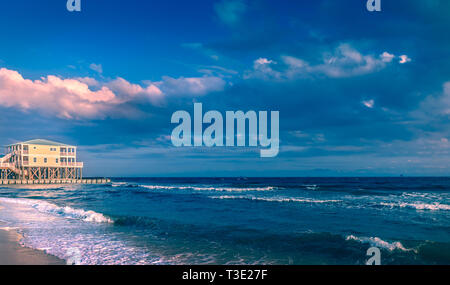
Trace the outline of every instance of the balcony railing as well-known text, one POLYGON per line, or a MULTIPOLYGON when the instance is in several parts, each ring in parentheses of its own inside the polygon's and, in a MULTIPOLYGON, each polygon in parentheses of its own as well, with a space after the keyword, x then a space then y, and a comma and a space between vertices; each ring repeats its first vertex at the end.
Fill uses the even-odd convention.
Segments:
POLYGON ((77 154, 74 152, 60 152, 60 156, 74 156, 77 154))
POLYGON ((60 164, 61 166, 74 167, 82 167, 84 166, 83 162, 61 162, 60 164))
POLYGON ((11 163, 4 163, 0 162, 0 167, 5 168, 9 168, 13 166, 15 164, 11 163))

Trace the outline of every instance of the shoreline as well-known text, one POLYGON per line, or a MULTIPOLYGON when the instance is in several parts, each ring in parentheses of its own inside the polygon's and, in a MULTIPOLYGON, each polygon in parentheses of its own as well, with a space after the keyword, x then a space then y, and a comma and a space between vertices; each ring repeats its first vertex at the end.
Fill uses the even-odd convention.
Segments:
POLYGON ((0 228, 0 265, 64 265, 67 263, 58 257, 47 254, 42 251, 21 246, 20 243, 21 235, 17 233, 14 229, 6 228, 0 228))

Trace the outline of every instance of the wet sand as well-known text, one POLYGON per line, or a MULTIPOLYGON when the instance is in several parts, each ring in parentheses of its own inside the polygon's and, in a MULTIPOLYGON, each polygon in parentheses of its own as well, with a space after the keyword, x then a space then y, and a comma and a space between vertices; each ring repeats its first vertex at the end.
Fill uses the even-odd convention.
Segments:
POLYGON ((44 252, 27 248, 20 246, 19 242, 21 237, 17 232, 12 229, 0 229, 0 265, 64 265, 65 261, 53 256, 45 254, 44 252))

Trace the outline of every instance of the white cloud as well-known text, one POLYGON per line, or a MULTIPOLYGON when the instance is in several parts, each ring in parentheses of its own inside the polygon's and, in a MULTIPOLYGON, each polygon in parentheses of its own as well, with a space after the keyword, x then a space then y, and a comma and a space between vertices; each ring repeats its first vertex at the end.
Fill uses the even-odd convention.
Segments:
POLYGON ((278 64, 274 61, 266 58, 257 58, 253 63, 253 70, 248 71, 244 73, 244 79, 256 78, 265 79, 279 79, 283 76, 282 75, 281 73, 272 69, 271 65, 273 65, 278 64))
POLYGON ((361 102, 362 104, 368 108, 371 108, 371 110, 374 106, 375 102, 372 98, 371 100, 365 100, 361 102))
POLYGON ((341 44, 336 49, 329 53, 324 54, 321 63, 313 65, 302 59, 291 56, 282 56, 281 58, 284 65, 280 66, 275 70, 271 67, 277 63, 266 58, 260 58, 255 61, 252 70, 247 71, 244 75, 244 79, 255 78, 274 80, 287 80, 301 78, 307 76, 325 76, 333 78, 341 78, 359 76, 375 72, 384 68, 392 59, 388 62, 387 58, 394 56, 386 52, 379 57, 375 57, 371 55, 365 55, 361 53, 347 44, 341 44))
POLYGON ((410 58, 406 55, 402 55, 398 57, 400 58, 399 62, 400 64, 404 64, 410 62, 411 62, 411 58, 410 58))
POLYGON ((325 63, 312 67, 312 70, 316 72, 325 74, 329 77, 336 78, 358 76, 371 73, 379 70, 385 67, 385 63, 381 60, 376 58, 371 55, 364 55, 347 44, 341 44, 336 49, 333 54, 325 57, 323 62, 325 63))
POLYGON ((450 81, 444 84, 444 91, 442 95, 438 100, 439 100, 440 109, 441 109, 443 114, 448 115, 450 116, 450 81))
POLYGON ((384 63, 385 62, 388 63, 392 62, 392 61, 395 57, 396 56, 387 52, 385 52, 381 54, 380 57, 384 63))
POLYGON ((412 113, 421 120, 426 120, 438 116, 446 116, 450 118, 450 81, 443 84, 443 92, 439 94, 434 95, 430 95, 425 98, 421 104, 419 109, 412 113))
POLYGON ((101 64, 97 64, 94 63, 90 64, 89 68, 99 73, 100 74, 104 73, 103 72, 103 68, 101 64))
POLYGON ((258 58, 258 59, 254 61, 254 63, 256 66, 268 64, 274 63, 275 62, 266 58, 258 58))
POLYGON ((222 78, 218 77, 210 76, 196 77, 184 78, 186 77, 175 78, 165 76, 162 81, 157 82, 153 83, 167 95, 184 96, 201 96, 211 92, 216 92, 224 90, 226 83, 222 78))
POLYGON ((300 59, 290 56, 283 56, 282 58, 284 63, 291 67, 292 68, 304 68, 308 66, 308 64, 304 61, 300 59))

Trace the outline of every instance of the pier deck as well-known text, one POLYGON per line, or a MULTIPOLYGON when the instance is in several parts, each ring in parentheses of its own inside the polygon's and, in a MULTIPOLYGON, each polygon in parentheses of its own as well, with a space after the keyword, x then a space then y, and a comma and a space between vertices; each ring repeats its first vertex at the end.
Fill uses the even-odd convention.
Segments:
POLYGON ((21 185, 42 184, 104 184, 109 183, 112 181, 110 179, 106 178, 93 178, 91 179, 88 178, 84 179, 36 179, 32 180, 10 179, 1 179, 0 181, 0 185, 21 185))

